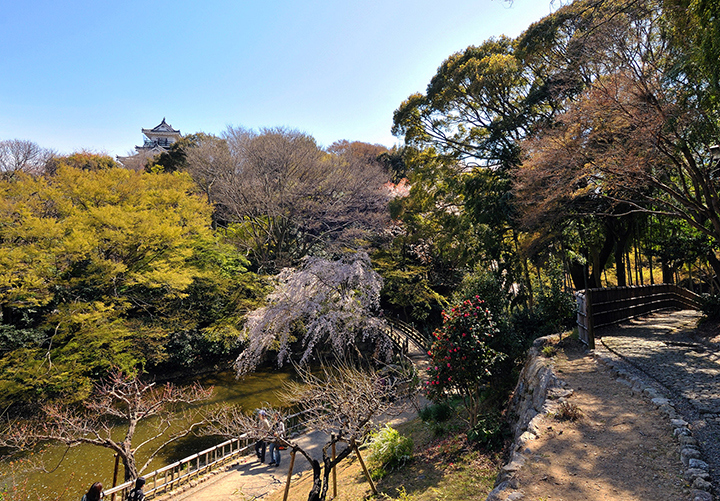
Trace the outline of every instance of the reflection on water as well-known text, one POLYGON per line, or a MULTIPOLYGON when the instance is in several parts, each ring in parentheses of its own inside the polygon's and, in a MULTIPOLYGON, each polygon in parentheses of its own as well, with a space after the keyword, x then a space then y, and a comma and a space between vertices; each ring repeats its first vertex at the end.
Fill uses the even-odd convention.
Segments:
MULTIPOLYGON (((26 488, 30 491, 37 491, 41 499, 62 501, 80 499, 92 483, 100 481, 106 489, 112 486, 113 471, 115 461, 113 452, 108 449, 89 445, 81 445, 69 449, 65 447, 51 446, 43 451, 41 456, 47 470, 54 469, 51 473, 34 472, 26 475, 19 481, 26 481, 26 488)), ((289 381, 295 376, 292 370, 260 371, 248 376, 242 380, 236 380, 233 372, 226 372, 197 379, 203 386, 215 386, 212 399, 198 407, 211 405, 222 402, 240 405, 249 412, 266 404, 279 405, 277 392, 281 390, 284 382, 289 381)), ((222 439, 207 437, 197 437, 189 436, 166 447, 152 462, 145 472, 149 472, 219 443, 222 439)), ((154 427, 152 422, 143 422, 138 427, 133 443, 138 444, 153 436, 154 427)), ((140 451, 136 459, 138 468, 142 466, 154 449, 150 444, 147 449, 140 451)), ((0 463, 0 478, 10 469, 8 465, 0 463)), ((123 482, 124 474, 122 464, 120 464, 118 483, 123 482)))

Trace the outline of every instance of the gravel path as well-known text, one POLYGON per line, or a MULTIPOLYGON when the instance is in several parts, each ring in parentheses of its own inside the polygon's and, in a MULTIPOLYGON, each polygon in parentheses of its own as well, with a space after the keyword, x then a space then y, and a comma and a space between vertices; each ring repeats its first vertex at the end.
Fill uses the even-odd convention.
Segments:
POLYGON ((712 483, 716 486, 720 485, 720 355, 716 351, 717 347, 701 342, 693 333, 701 314, 694 311, 676 311, 672 312, 660 312, 629 321, 620 325, 598 329, 596 347, 598 354, 617 358, 626 364, 627 370, 635 373, 665 396, 670 399, 676 409, 690 425, 694 437, 699 440, 704 460, 709 464, 712 483))

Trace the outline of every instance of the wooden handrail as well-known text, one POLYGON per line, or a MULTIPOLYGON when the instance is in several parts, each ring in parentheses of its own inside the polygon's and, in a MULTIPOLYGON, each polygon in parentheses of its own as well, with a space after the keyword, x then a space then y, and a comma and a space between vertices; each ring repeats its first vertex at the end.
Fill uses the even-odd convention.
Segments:
POLYGON ((426 352, 431 344, 431 341, 411 325, 399 319, 387 317, 385 319, 390 329, 386 332, 397 346, 406 350, 406 342, 399 336, 395 334, 398 332, 411 341, 422 351, 426 352))
POLYGON ((613 324, 655 311, 674 308, 685 309, 699 309, 701 305, 700 296, 688 290, 673 284, 656 284, 654 285, 589 289, 578 291, 576 297, 578 305, 577 316, 577 322, 580 339, 592 349, 595 344, 595 329, 601 327, 613 324))

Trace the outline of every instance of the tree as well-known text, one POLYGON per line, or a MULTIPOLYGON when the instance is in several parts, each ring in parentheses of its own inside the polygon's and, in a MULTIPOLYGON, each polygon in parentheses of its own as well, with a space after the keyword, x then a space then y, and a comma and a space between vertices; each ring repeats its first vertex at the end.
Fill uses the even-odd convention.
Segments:
MULTIPOLYGON (((717 26, 712 17, 712 7, 701 2, 587 0, 574 2, 530 27, 517 41, 517 53, 529 66, 546 68, 544 81, 565 91, 555 94, 553 115, 538 123, 524 143, 525 161, 517 173, 516 193, 523 208, 525 227, 540 237, 532 246, 546 247, 548 233, 558 236, 566 250, 572 249, 562 237, 571 227, 600 228, 602 236, 575 249, 575 255, 584 259, 569 259, 576 287, 598 286, 600 273, 614 253, 619 285, 625 283, 623 256, 642 212, 683 219, 715 233, 714 199, 708 177, 711 167, 706 159, 708 147, 717 135, 717 117, 712 102, 713 89, 711 64, 713 48, 700 49, 717 26)), ((718 262, 713 252, 707 259, 718 262)))
POLYGON ((402 410, 402 398, 407 396, 410 379, 409 375, 399 372, 377 371, 370 369, 361 369, 344 364, 334 367, 324 367, 321 375, 298 367, 301 381, 289 384, 282 395, 284 402, 300 411, 307 428, 321 431, 328 435, 329 439, 322 449, 322 459, 315 458, 290 438, 270 436, 258 424, 256 419, 236 407, 220 407, 206 418, 211 424, 204 430, 205 434, 235 437, 245 434, 251 439, 274 440, 291 450, 293 455, 299 453, 307 459, 313 469, 313 485, 308 496, 308 501, 324 501, 327 495, 330 474, 334 467, 354 452, 359 455, 357 447, 374 427, 373 419, 382 415, 393 415, 402 410), (333 459, 331 451, 337 443, 345 445, 333 459))
MULTIPOLYGON (((553 113, 551 95, 532 66, 525 64, 513 40, 502 37, 488 40, 477 47, 472 46, 448 58, 440 67, 428 86, 426 93, 411 96, 395 111, 393 133, 404 137, 406 145, 418 148, 432 148, 442 156, 448 156, 458 164, 455 191, 464 210, 462 219, 470 234, 470 239, 463 235, 464 248, 473 243, 476 247, 474 259, 497 264, 513 277, 514 281, 524 284, 522 293, 532 305, 532 291, 527 263, 518 260, 519 232, 515 218, 511 173, 520 163, 520 141, 553 113)), ((410 174, 411 182, 415 186, 415 177, 410 174)))
POLYGON ((383 276, 384 282, 383 296, 384 306, 409 320, 432 321, 438 318, 444 299, 459 282, 463 267, 478 255, 476 243, 466 216, 461 189, 462 166, 452 159, 437 156, 432 150, 419 152, 408 148, 406 162, 413 167, 409 174, 409 194, 391 200, 390 209, 394 222, 389 231, 392 241, 373 255, 375 266, 383 276))
POLYGON ((368 234, 381 229, 386 221, 387 192, 382 188, 387 178, 380 163, 365 161, 349 153, 351 149, 340 154, 328 153, 321 150, 313 138, 300 132, 284 129, 264 129, 258 133, 238 128, 229 128, 224 135, 233 161, 232 170, 217 183, 218 197, 222 218, 230 224, 228 236, 236 235, 239 246, 248 251, 258 268, 274 274, 284 267, 297 265, 303 257, 320 252, 334 252, 347 246, 356 248, 368 234))
POLYGON ((149 174, 112 167, 90 170, 61 165, 54 175, 39 178, 20 173, 13 181, 0 182, 0 337, 5 338, 0 355, 0 401, 32 403, 47 398, 75 398, 81 401, 92 390, 92 384, 112 367, 131 372, 138 366, 156 367, 174 356, 168 352, 168 339, 180 333, 209 341, 214 338, 223 344, 230 336, 236 340, 242 309, 253 307, 252 296, 260 287, 246 271, 247 262, 216 240, 210 229, 210 208, 201 197, 190 194, 196 189, 187 174, 149 174), (194 304, 204 306, 198 310, 187 309, 194 304))
MULTIPOLYGON (((566 180, 565 196, 572 199, 585 196, 602 197, 623 209, 617 213, 651 213, 681 219, 716 242, 720 242, 720 200, 708 151, 714 126, 707 127, 701 135, 697 123, 703 120, 697 110, 680 107, 673 96, 672 89, 665 88, 661 76, 656 73, 635 73, 621 72, 599 80, 572 106, 559 118, 556 126, 546 131, 527 146, 529 153, 525 167, 527 173, 553 172, 551 176, 566 180)), ((551 186, 546 175, 540 175, 533 186, 539 188, 535 195, 542 200, 548 192, 541 186, 551 186)), ((716 271, 720 274, 720 264, 713 254, 709 257, 716 271)))
POLYGON ((428 369, 430 378, 426 383, 430 400, 445 400, 457 394, 461 397, 468 416, 470 428, 474 427, 477 422, 485 388, 490 379, 494 365, 505 358, 504 354, 492 348, 490 342, 497 331, 490 312, 484 302, 477 296, 452 307, 443 314, 443 326, 434 333, 435 340, 429 353, 431 357, 431 365, 428 369))
POLYGON ((267 305, 248 314, 244 339, 246 345, 236 361, 235 366, 239 374, 245 374, 255 369, 269 348, 278 351, 278 365, 283 365, 292 354, 291 343, 297 339, 301 340, 303 351, 300 364, 309 362, 321 346, 328 344, 333 353, 342 358, 354 352, 358 353, 357 340, 376 342, 376 354, 386 356, 390 353, 390 342, 383 331, 384 321, 377 317, 382 279, 371 269, 369 257, 364 253, 352 253, 334 261, 311 257, 306 259, 300 269, 286 269, 277 276, 275 290, 267 297, 267 305))
POLYGON ((52 152, 43 148, 31 141, 14 139, 0 141, 0 175, 3 179, 8 180, 14 178, 18 173, 22 172, 34 175, 38 175, 44 172, 46 162, 51 157, 52 152))
POLYGON ((394 113, 393 134, 404 136, 406 145, 418 147, 433 146, 443 153, 464 158, 476 159, 490 165, 513 165, 517 156, 516 140, 521 138, 532 116, 527 109, 527 98, 531 83, 525 68, 515 56, 512 40, 505 37, 488 40, 478 47, 471 47, 450 57, 441 65, 429 84, 425 95, 413 94, 394 113))
POLYGON ((125 374, 113 369, 106 380, 96 385, 94 393, 84 404, 84 410, 56 404, 45 404, 37 419, 7 423, 0 435, 0 445, 24 451, 44 441, 57 441, 70 447, 82 443, 110 449, 120 457, 124 466, 126 480, 137 478, 164 447, 190 433, 201 424, 200 420, 188 425, 184 425, 182 430, 171 433, 171 428, 189 417, 176 411, 179 404, 189 404, 207 399, 212 395, 213 388, 206 389, 198 385, 181 388, 168 383, 162 386, 141 381, 138 377, 125 374), (154 435, 139 444, 132 444, 138 422, 152 420, 155 431, 154 435), (159 439, 163 439, 162 443, 154 449, 142 467, 138 468, 137 463, 138 452, 159 439))
POLYGON ((208 204, 214 204, 218 202, 219 196, 217 184, 231 175, 234 165, 226 140, 213 136, 200 133, 193 135, 191 143, 184 150, 184 165, 182 169, 190 174, 207 198, 208 204))
POLYGON ((332 154, 345 157, 349 161, 356 161, 359 166, 377 163, 381 163, 380 157, 390 152, 385 146, 377 144, 373 144, 357 141, 340 140, 335 142, 327 148, 327 151, 332 154))
POLYGON ((669 37, 674 48, 674 57, 670 72, 674 76, 684 78, 688 84, 696 83, 703 106, 717 114, 720 94, 720 6, 712 0, 693 1, 689 0, 663 0, 663 17, 667 23, 669 37))
POLYGON ((83 150, 66 156, 52 156, 47 163, 46 170, 50 175, 55 175, 60 167, 70 167, 82 170, 91 171, 117 168, 120 166, 110 157, 103 154, 98 154, 83 150))

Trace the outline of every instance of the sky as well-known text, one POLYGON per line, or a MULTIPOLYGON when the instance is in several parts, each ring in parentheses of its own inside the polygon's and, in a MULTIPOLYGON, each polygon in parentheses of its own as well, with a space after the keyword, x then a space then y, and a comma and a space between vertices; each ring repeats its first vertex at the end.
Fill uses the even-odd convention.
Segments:
POLYGON ((311 134, 323 147, 343 139, 391 146, 401 142, 391 134, 393 112, 411 94, 424 91, 439 65, 452 54, 496 36, 517 36, 531 24, 552 12, 552 0, 515 0, 511 5, 501 0, 210 0, 199 1, 133 0, 0 0, 0 139, 27 139, 65 155, 81 149, 113 155, 126 155, 144 140, 140 129, 156 127, 163 119, 184 134, 200 132, 220 135, 229 125, 255 129, 283 126, 311 134))

